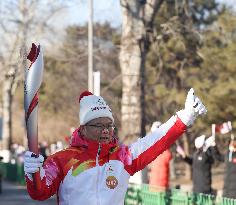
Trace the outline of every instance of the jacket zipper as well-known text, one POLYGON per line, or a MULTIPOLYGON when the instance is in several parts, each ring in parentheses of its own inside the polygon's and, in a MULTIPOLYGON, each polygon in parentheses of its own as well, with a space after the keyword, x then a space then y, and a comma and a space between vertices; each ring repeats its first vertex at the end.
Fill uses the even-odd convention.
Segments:
POLYGON ((99 161, 99 157, 101 149, 100 142, 99 145, 98 150, 96 158, 97 173, 97 178, 96 191, 97 205, 99 205, 100 204, 99 199, 99 194, 98 191, 99 193, 98 187, 99 189, 99 178, 100 172, 99 161))

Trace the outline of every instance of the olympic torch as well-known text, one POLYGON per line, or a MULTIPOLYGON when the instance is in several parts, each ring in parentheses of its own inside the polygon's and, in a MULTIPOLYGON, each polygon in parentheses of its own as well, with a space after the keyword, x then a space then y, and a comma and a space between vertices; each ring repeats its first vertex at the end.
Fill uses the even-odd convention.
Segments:
MULTIPOLYGON (((43 55, 41 50, 40 49, 40 45, 37 46, 33 43, 30 51, 27 57, 27 58, 30 62, 30 66, 29 67, 25 69, 25 73, 24 94, 24 100, 25 116, 27 136, 28 140, 28 144, 29 150, 37 155, 36 158, 39 154, 38 145, 38 111, 39 93, 39 89, 41 85, 43 77, 43 55)), ((40 174, 38 171, 37 173, 33 174, 33 181, 37 190, 40 190, 41 187, 40 174)))

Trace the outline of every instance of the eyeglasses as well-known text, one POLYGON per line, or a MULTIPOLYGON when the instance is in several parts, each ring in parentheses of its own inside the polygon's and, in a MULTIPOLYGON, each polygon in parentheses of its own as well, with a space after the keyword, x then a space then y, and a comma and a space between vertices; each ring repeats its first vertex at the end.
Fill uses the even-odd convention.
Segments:
POLYGON ((85 126, 93 127, 99 130, 100 131, 104 131, 102 130, 106 129, 110 131, 116 128, 115 127, 113 124, 104 125, 102 124, 88 124, 85 126))

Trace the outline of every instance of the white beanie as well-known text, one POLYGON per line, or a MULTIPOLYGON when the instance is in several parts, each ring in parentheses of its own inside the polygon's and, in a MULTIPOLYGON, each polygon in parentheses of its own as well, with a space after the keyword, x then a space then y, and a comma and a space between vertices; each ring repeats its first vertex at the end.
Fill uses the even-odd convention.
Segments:
POLYGON ((198 150, 199 148, 200 150, 201 146, 202 148, 205 142, 205 137, 207 136, 204 135, 202 135, 198 137, 195 139, 195 146, 198 150))
POLYGON ((111 119, 114 123, 114 118, 113 118, 111 110, 104 100, 101 96, 96 96, 92 94, 92 93, 88 91, 83 91, 85 92, 81 93, 79 100, 80 104, 80 111, 79 115, 80 119, 80 125, 84 125, 88 122, 94 119, 102 117, 107 117, 111 119))

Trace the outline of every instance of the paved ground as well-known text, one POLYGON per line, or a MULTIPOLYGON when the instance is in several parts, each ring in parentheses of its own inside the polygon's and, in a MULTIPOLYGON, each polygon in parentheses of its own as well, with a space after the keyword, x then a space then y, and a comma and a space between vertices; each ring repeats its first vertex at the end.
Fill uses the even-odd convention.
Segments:
POLYGON ((3 205, 56 205, 56 199, 54 198, 41 202, 42 201, 35 201, 30 198, 26 190, 25 186, 21 186, 17 185, 7 182, 4 181, 2 185, 2 193, 0 193, 0 204, 3 205))

